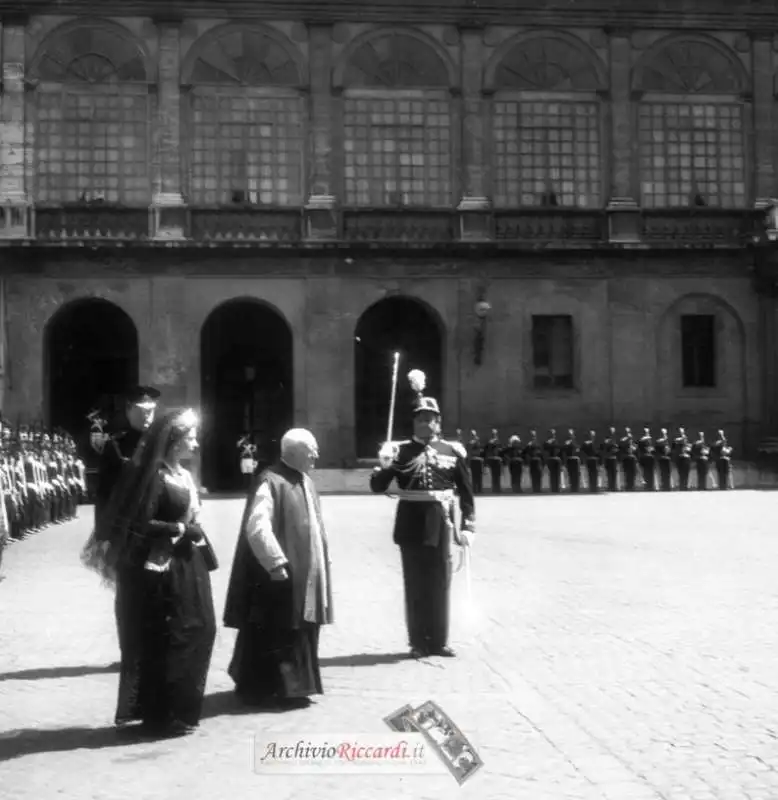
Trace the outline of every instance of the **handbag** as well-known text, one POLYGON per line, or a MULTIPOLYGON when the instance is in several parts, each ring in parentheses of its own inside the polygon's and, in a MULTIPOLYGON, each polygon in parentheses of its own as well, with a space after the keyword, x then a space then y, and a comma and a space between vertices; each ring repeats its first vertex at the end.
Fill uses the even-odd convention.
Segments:
POLYGON ((215 552, 207 536, 203 533, 201 542, 199 542, 195 545, 199 550, 203 558, 206 569, 210 572, 217 570, 219 566, 219 562, 215 552))

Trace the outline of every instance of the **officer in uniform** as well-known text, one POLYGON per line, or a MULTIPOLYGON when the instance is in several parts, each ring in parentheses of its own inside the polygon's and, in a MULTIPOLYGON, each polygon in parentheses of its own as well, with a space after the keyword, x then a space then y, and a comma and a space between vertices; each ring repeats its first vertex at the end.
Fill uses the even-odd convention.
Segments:
POLYGON ((244 477, 244 484, 247 489, 250 487, 252 477, 256 471, 257 465, 256 453, 257 449, 253 443, 249 434, 245 434, 236 444, 240 452, 240 467, 241 473, 244 477))
POLYGON ((507 461, 511 483, 512 493, 522 493, 523 462, 523 450, 520 437, 516 434, 510 437, 508 446, 505 452, 505 457, 507 461))
POLYGON ((651 434, 649 426, 644 426, 643 434, 637 443, 639 462, 646 490, 652 491, 656 491, 655 458, 655 448, 653 438, 651 434))
POLYGON ((568 433, 568 437, 562 448, 562 453, 569 480, 570 490, 573 494, 580 492, 581 476, 581 449, 577 443, 574 429, 569 429, 568 433))
POLYGON ((535 430, 531 430, 529 440, 524 450, 524 461, 528 465, 533 493, 542 493, 543 463, 543 449, 537 439, 537 434, 535 430))
POLYGON ((452 540, 466 548, 471 545, 475 527, 474 497, 466 461, 466 451, 460 444, 440 439, 441 415, 437 399, 423 396, 424 378, 418 370, 408 374, 417 393, 413 409, 414 436, 394 446, 386 442, 379 454, 380 466, 375 469, 370 480, 371 491, 378 493, 386 492, 392 482, 396 480, 398 499, 393 541, 400 547, 404 580, 406 617, 411 656, 417 659, 432 655, 451 657, 456 653, 448 646, 449 620, 450 557, 452 540), (455 505, 458 500, 462 521, 461 532, 456 527, 455 505))
POLYGON ((667 429, 662 428, 659 436, 655 442, 655 448, 659 472, 660 485, 661 491, 671 491, 672 487, 672 463, 671 459, 672 449, 672 443, 670 442, 667 429))
POLYGON ((492 493, 501 493, 501 483, 503 463, 502 447, 500 443, 498 431, 494 428, 491 432, 491 436, 486 445, 484 451, 485 459, 490 472, 492 493))
POLYGON ((559 494, 561 487, 562 461, 561 457, 562 449, 557 439, 555 429, 550 429, 548 438, 544 443, 543 447, 549 474, 550 492, 559 494))
POLYGON ((619 444, 615 427, 611 427, 608 435, 603 442, 601 449, 602 455, 602 460, 606 470, 607 488, 609 492, 614 492, 618 491, 618 466, 619 444))
POLYGON ((637 459, 636 452, 637 448, 630 428, 625 426, 625 434, 620 441, 620 450, 622 461, 622 467, 624 471, 625 487, 626 491, 635 491, 637 472, 637 459))
POLYGON ((717 439, 714 443, 711 449, 711 458, 715 463, 718 475, 719 490, 726 490, 732 488, 732 479, 731 460, 732 448, 729 444, 723 430, 719 430, 717 439))
POLYGON ((673 442, 673 449, 675 454, 679 480, 679 490, 686 491, 689 487, 689 480, 691 465, 691 453, 692 447, 687 435, 684 427, 678 427, 678 433, 673 442))
POLYGON ((697 490, 708 490, 708 485, 709 469, 710 465, 709 461, 710 449, 706 441, 704 432, 699 432, 698 439, 693 443, 691 455, 696 467, 697 481, 697 490))
POLYGON ((152 423, 160 394, 156 389, 146 386, 135 386, 125 394, 125 411, 127 426, 115 434, 105 443, 100 457, 95 495, 95 518, 99 519, 121 474, 123 467, 132 457, 143 434, 152 423))
POLYGON ((581 446, 581 453, 583 457, 585 465, 589 492, 594 493, 598 492, 599 486, 599 470, 600 460, 596 440, 596 431, 590 430, 587 438, 581 446))
POLYGON ((483 470, 484 466, 483 447, 479 436, 475 430, 471 430, 469 439, 466 448, 468 462, 474 494, 481 494, 483 490, 483 470))

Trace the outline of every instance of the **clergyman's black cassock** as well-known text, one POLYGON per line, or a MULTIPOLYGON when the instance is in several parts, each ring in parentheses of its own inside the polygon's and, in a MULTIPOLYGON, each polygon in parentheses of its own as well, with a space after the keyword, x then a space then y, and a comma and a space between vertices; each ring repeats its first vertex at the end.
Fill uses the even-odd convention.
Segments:
MULTIPOLYGON (((425 652, 433 652, 447 646, 449 628, 450 548, 450 535, 446 520, 447 511, 440 503, 399 500, 395 519, 394 542, 400 546, 405 588, 406 619, 410 646, 425 652)), ((473 527, 475 519, 474 497, 464 449, 460 445, 437 438, 426 444, 416 438, 400 443, 397 456, 389 467, 376 469, 370 479, 371 490, 376 493, 385 492, 394 480, 403 491, 455 490, 458 497, 463 527, 473 527)))

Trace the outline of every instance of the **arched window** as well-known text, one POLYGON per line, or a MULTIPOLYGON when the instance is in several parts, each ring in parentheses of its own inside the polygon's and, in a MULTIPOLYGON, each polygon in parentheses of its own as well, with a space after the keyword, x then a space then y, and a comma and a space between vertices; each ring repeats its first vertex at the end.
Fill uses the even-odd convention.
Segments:
POLYGON ((431 46, 411 35, 392 32, 367 40, 353 52, 344 70, 344 136, 345 204, 354 207, 411 206, 450 207, 453 199, 452 118, 448 71, 444 62, 431 46))
POLYGON ((84 23, 64 30, 47 41, 33 63, 30 74, 39 82, 34 96, 35 132, 35 198, 40 203, 98 201, 145 207, 150 202, 149 153, 149 105, 148 80, 144 54, 131 35, 116 26, 84 23))
POLYGON ((644 207, 670 207, 701 206, 742 207, 747 199, 745 153, 745 103, 740 99, 744 90, 741 67, 712 44, 696 41, 674 41, 659 49, 636 72, 634 89, 644 93, 638 107, 638 124, 641 202, 644 207))
POLYGON ((601 110, 597 90, 601 88, 597 71, 588 53, 565 39, 550 35, 545 35, 516 43, 498 63, 491 84, 494 91, 492 121, 493 201, 496 207, 548 206, 597 207, 602 206, 601 110))
POLYGON ((284 45, 264 30, 230 25, 208 34, 197 44, 184 75, 184 82, 191 86, 189 132, 189 200, 198 205, 248 204, 296 207, 304 202, 305 102, 299 65, 284 45))

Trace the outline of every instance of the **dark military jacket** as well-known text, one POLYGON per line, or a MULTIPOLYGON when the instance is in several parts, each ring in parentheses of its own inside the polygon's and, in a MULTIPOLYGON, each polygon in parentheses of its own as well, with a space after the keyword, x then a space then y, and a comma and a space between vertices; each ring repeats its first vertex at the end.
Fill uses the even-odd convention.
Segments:
POLYGON ((727 440, 725 439, 717 439, 711 447, 710 455, 712 459, 716 461, 725 460, 731 460, 732 449, 727 440))
POLYGON ((562 449, 559 444, 557 438, 553 437, 546 440, 544 444, 544 449, 548 459, 557 459, 561 458, 562 449))
POLYGON ((601 446, 602 455, 604 459, 614 459, 618 457, 619 449, 619 444, 617 440, 610 436, 608 436, 603 442, 601 446))
POLYGON ((481 444, 480 438, 476 437, 469 440, 467 448, 467 453, 470 460, 483 460, 483 448, 481 444))
POLYGON ((565 441, 562 450, 563 455, 566 460, 573 459, 580 459, 581 450, 575 438, 570 438, 565 441))
POLYGON ((99 462, 97 480, 95 492, 95 514, 97 518, 104 509, 119 478, 124 466, 132 457, 142 437, 142 433, 133 429, 128 429, 118 433, 106 442, 99 462))
MULTIPOLYGON (((470 475, 466 462, 466 452, 461 444, 441 439, 435 439, 426 444, 414 438, 400 443, 397 455, 388 468, 376 468, 370 479, 370 489, 376 493, 385 492, 394 480, 400 490, 412 491, 423 490, 455 490, 458 497, 463 526, 473 527, 475 520, 475 505, 470 475)), ((394 542, 399 545, 421 544, 435 547, 445 545, 446 519, 444 508, 440 503, 402 500, 398 504, 394 532, 394 542)))
POLYGON ((536 439, 531 439, 527 444, 523 451, 526 459, 531 461, 534 460, 542 460, 544 455, 542 446, 540 444, 536 439))
POLYGON ((653 439, 650 435, 643 435, 638 441, 637 445, 639 454, 642 459, 652 457, 655 449, 653 439))
POLYGON ((502 449, 498 438, 489 439, 484 449, 484 455, 487 460, 497 460, 501 458, 502 449))
POLYGON ((660 459, 665 459, 670 457, 672 446, 668 437, 664 436, 660 436, 655 443, 656 453, 660 459))
POLYGON ((679 436, 674 439, 673 446, 673 450, 675 450, 677 458, 682 458, 687 459, 691 457, 691 451, 692 447, 687 435, 679 436))
POLYGON ((589 460, 594 459, 598 459, 599 456, 596 442, 592 439, 586 439, 581 446, 581 453, 589 460))

